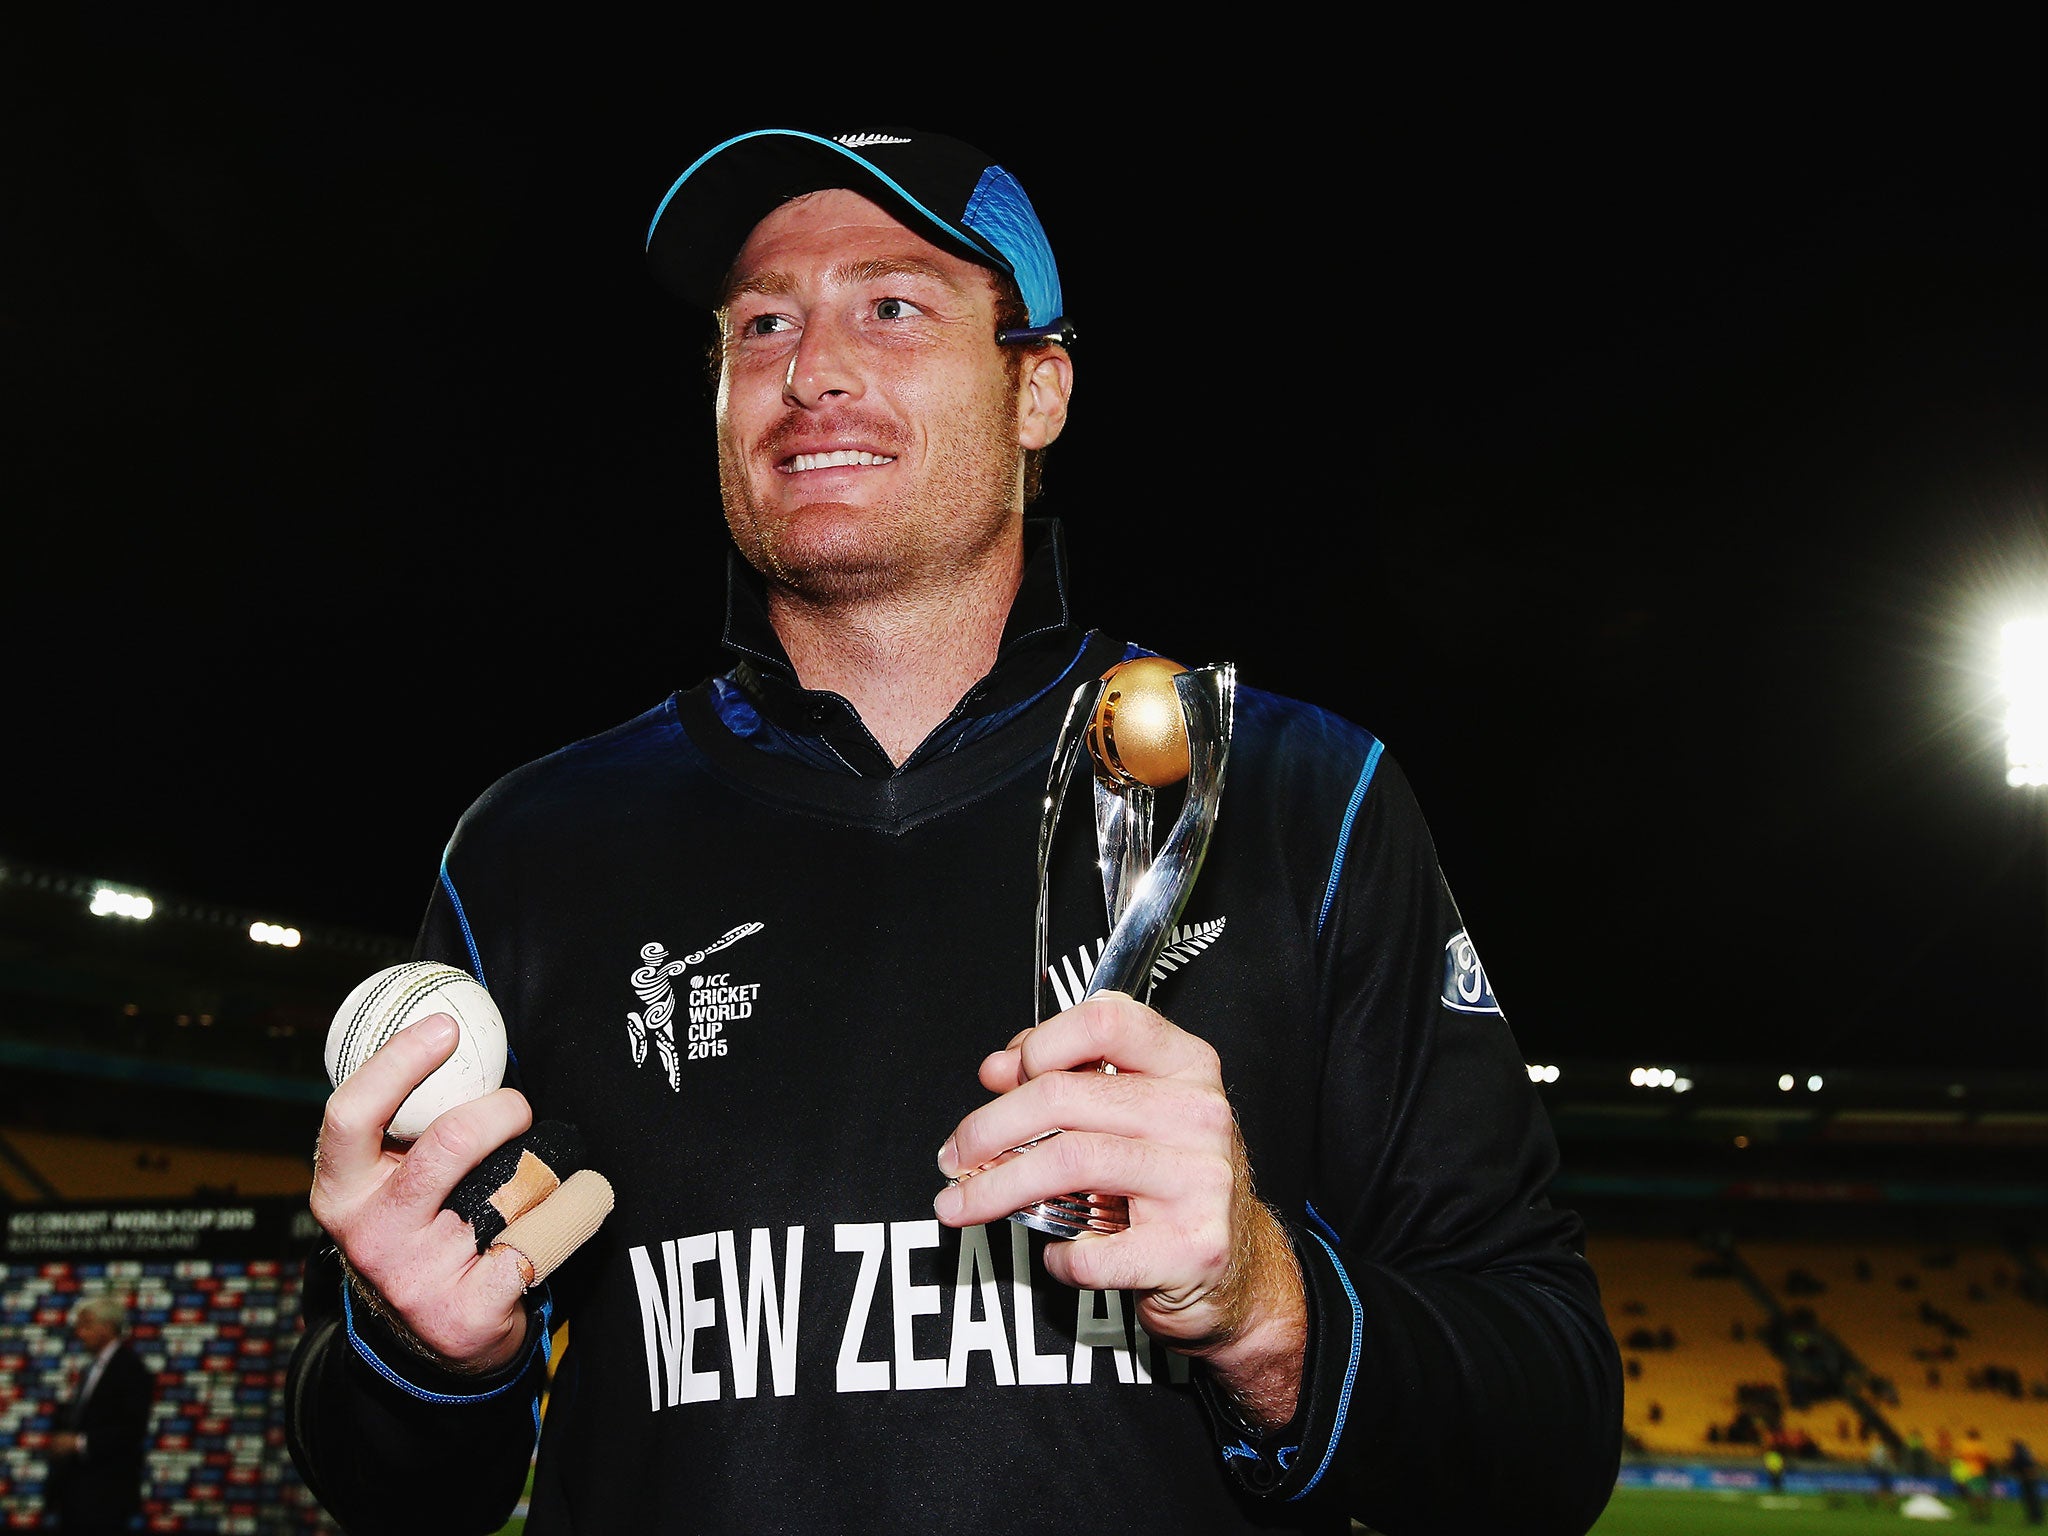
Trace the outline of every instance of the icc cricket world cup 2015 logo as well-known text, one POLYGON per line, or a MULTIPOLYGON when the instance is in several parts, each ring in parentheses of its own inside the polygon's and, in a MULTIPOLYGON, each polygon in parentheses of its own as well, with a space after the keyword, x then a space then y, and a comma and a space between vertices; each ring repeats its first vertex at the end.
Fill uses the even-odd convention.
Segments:
MULTIPOLYGON (((645 1065, 651 1051, 659 1058, 670 1090, 680 1092, 680 1069, 684 1057, 675 1037, 673 979, 710 956, 762 930, 764 923, 750 922, 733 927, 709 945, 680 959, 670 960, 665 946, 657 941, 644 945, 639 953, 644 965, 632 972, 631 984, 644 1006, 644 1011, 630 1011, 627 1016, 629 1045, 635 1068, 645 1065)), ((692 1055, 698 1042, 692 1039, 692 1055)))

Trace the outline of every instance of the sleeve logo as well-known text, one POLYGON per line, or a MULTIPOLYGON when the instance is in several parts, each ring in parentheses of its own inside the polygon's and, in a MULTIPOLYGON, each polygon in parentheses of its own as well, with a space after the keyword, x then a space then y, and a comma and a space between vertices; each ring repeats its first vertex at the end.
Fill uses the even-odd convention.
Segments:
POLYGON ((1444 1006, 1458 1012, 1473 1014, 1502 1013, 1466 929, 1460 930, 1445 944, 1441 1001, 1444 1006))

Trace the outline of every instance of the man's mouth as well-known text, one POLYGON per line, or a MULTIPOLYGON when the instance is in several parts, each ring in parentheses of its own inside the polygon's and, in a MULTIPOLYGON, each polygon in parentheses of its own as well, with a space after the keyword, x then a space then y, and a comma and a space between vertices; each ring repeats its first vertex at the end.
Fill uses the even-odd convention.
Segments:
POLYGON ((863 450, 837 450, 823 453, 801 453, 794 455, 778 467, 787 474, 816 469, 839 467, 884 465, 894 462, 894 456, 877 454, 863 450))

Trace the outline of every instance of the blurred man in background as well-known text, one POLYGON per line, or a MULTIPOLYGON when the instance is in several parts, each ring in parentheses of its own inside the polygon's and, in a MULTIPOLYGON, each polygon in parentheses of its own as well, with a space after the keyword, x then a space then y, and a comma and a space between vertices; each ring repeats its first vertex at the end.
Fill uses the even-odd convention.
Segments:
POLYGON ((2026 1522, 2031 1525, 2043 1524, 2043 1508, 2039 1485, 2039 1467, 2027 1443, 2023 1440, 2013 1439, 2008 1467, 2015 1480, 2026 1522))
POLYGON ((57 1415, 58 1428, 50 1438, 51 1464, 46 1493, 46 1511, 54 1530, 68 1536, 92 1536, 129 1531, 132 1518, 140 1511, 145 1440, 153 1391, 153 1378, 127 1338, 127 1308, 111 1295, 82 1299, 71 1312, 70 1329, 84 1352, 71 1391, 57 1415))

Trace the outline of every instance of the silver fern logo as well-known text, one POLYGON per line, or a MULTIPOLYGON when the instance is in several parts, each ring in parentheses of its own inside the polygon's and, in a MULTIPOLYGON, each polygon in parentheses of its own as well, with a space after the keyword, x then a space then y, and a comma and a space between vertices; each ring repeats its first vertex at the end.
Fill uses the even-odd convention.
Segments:
POLYGON ((907 144, 912 142, 909 138, 876 132, 839 135, 833 141, 847 148, 856 149, 885 144, 907 144))
POLYGON ((679 1044, 675 1028, 676 1000, 672 981, 713 955, 762 930, 764 923, 750 922, 736 926, 705 947, 679 959, 671 960, 660 942, 646 943, 639 952, 643 965, 632 972, 631 984, 645 1008, 627 1013, 629 1047, 635 1068, 644 1066, 651 1052, 660 1062, 669 1087, 679 1093, 682 1061, 717 1058, 727 1054, 724 1024, 750 1016, 760 983, 733 985, 729 975, 694 976, 689 979, 688 1033, 679 1044))
MULTIPOLYGON (((1167 976, 1181 968, 1221 937, 1228 919, 1220 917, 1210 922, 1174 926, 1147 977, 1147 996, 1167 976)), ((1073 1007, 1084 995, 1097 963, 1109 943, 1106 935, 1091 946, 1083 945, 1070 956, 1059 956, 1046 972, 1061 1010, 1073 1007)))

